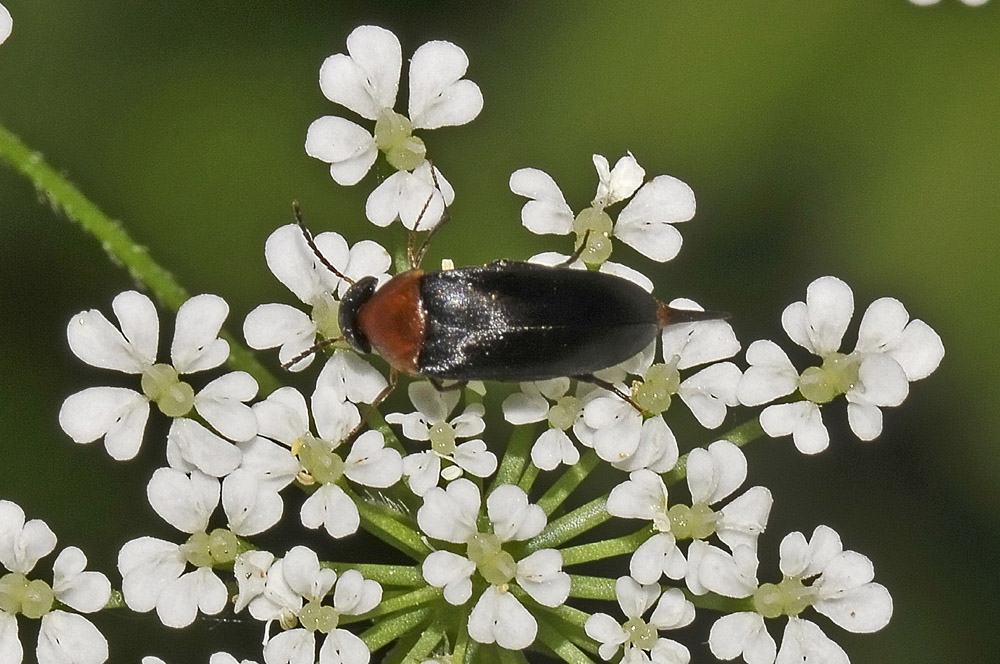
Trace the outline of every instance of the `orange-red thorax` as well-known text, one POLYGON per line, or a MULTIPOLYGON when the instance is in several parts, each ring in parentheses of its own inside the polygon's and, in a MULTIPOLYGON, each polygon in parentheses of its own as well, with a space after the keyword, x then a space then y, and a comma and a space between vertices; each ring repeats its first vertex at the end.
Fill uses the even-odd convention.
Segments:
POLYGON ((375 291, 367 302, 362 305, 357 312, 356 324, 376 352, 394 368, 409 374, 419 374, 417 364, 425 336, 425 316, 420 293, 420 286, 424 273, 419 270, 412 270, 395 276, 375 291))

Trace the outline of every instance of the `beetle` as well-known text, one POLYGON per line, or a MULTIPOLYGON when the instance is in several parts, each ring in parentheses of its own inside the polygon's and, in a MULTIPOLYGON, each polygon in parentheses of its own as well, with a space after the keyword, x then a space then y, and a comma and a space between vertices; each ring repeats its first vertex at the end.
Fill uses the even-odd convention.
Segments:
POLYGON ((535 381, 567 376, 588 379, 594 373, 631 358, 648 346, 663 327, 673 324, 720 318, 718 313, 671 308, 632 281, 607 273, 515 261, 501 260, 486 265, 427 272, 415 269, 396 275, 378 289, 375 277, 364 277, 352 285, 341 300, 339 318, 341 330, 349 344, 360 353, 377 352, 392 368, 407 374, 427 377, 438 384, 443 380, 535 381))
MULTIPOLYGON (((351 284, 340 301, 339 323, 344 340, 359 353, 377 352, 392 368, 389 386, 375 401, 380 402, 394 386, 397 372, 427 378, 439 389, 446 389, 441 381, 454 380, 460 386, 471 380, 515 382, 571 377, 610 389, 632 404, 632 400, 611 384, 597 378, 592 374, 632 358, 654 341, 658 332, 669 325, 725 318, 723 313, 672 308, 635 283, 613 274, 568 268, 579 252, 560 265, 552 266, 503 259, 484 265, 425 272, 417 267, 427 247, 426 241, 415 251, 411 244, 409 252, 412 269, 395 275, 380 287, 375 276, 352 280, 331 264, 318 249, 303 220, 297 203, 293 203, 296 220, 310 249, 326 268, 351 284)), ((306 355, 341 339, 329 339, 285 364, 290 366, 306 355)))

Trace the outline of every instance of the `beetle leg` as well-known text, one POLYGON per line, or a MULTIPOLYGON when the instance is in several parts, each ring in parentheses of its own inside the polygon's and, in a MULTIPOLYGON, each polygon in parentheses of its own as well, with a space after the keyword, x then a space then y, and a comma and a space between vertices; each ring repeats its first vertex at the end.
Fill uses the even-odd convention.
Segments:
POLYGON ((613 393, 631 405, 637 411, 641 414, 645 411, 632 399, 630 395, 624 392, 614 384, 599 378, 591 374, 586 374, 571 377, 579 381, 590 383, 613 393))
POLYGON ((281 365, 281 368, 287 370, 293 366, 311 355, 316 354, 322 350, 340 341, 344 341, 344 337, 330 338, 324 339, 316 343, 312 346, 281 365))
POLYGON ((427 379, 435 388, 439 392, 451 391, 464 388, 468 382, 467 380, 458 380, 452 384, 446 385, 441 380, 427 376, 427 379))
MULTIPOLYGON (((416 245, 416 233, 433 197, 433 191, 425 203, 419 214, 413 230, 410 234, 408 242, 408 258, 412 269, 417 269, 428 249, 431 241, 440 227, 444 225, 450 218, 447 204, 445 202, 441 219, 431 228, 427 232, 419 246, 416 245)), ((438 182, 436 169, 431 162, 431 175, 434 188, 442 197, 444 202, 444 194, 438 182)))
POLYGON ((378 408, 390 395, 394 390, 398 383, 399 372, 394 368, 390 367, 390 372, 387 385, 367 406, 361 420, 344 439, 345 442, 353 441, 365 427, 371 425, 370 421, 372 414, 376 412, 378 408))

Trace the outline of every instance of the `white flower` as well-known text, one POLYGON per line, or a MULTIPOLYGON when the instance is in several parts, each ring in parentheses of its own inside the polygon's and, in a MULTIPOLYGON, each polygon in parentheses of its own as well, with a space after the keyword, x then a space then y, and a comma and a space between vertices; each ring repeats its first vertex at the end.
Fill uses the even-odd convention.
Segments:
POLYGON ((359 615, 372 610, 381 602, 382 590, 378 583, 364 579, 359 572, 350 569, 338 577, 333 570, 321 567, 316 553, 305 546, 296 546, 269 568, 264 593, 250 602, 250 612, 255 618, 266 621, 279 620, 284 625, 293 625, 297 620, 302 627, 287 630, 265 641, 264 656, 265 664, 315 662, 316 631, 328 633, 319 652, 319 664, 366 664, 370 658, 370 652, 362 640, 349 631, 336 627, 340 615, 359 615), (333 590, 333 605, 322 604, 333 590))
POLYGON ((417 514, 418 525, 429 537, 467 546, 466 557, 446 551, 433 551, 422 563, 422 574, 431 586, 444 588, 446 601, 455 605, 465 604, 471 597, 473 587, 470 575, 476 570, 489 585, 478 599, 469 616, 468 631, 473 640, 486 644, 495 643, 507 649, 522 650, 533 642, 537 633, 537 621, 508 588, 514 582, 536 602, 552 608, 562 605, 569 595, 570 578, 562 569, 562 555, 555 549, 543 549, 532 553, 518 561, 503 548, 503 543, 528 540, 541 532, 546 522, 545 513, 536 505, 530 504, 524 491, 513 485, 499 485, 487 498, 486 513, 493 527, 487 532, 480 532, 476 528, 482 501, 478 487, 464 477, 451 483, 446 488, 434 487, 424 495, 424 502, 417 514))
POLYGON ((855 350, 847 354, 838 351, 854 310, 853 293, 848 285, 835 277, 822 277, 809 285, 805 302, 796 302, 786 308, 782 316, 783 327, 793 341, 822 359, 822 365, 810 367, 799 374, 781 349, 770 341, 755 341, 747 350, 748 369, 738 385, 737 394, 742 404, 757 406, 798 391, 806 400, 767 406, 760 415, 761 425, 769 436, 791 435, 798 450, 809 455, 823 450, 829 445, 829 435, 820 417, 820 407, 842 394, 848 402, 848 419, 853 432, 862 440, 872 440, 882 432, 882 414, 880 408, 899 405, 908 394, 910 382, 924 378, 936 369, 945 354, 941 339, 927 324, 918 319, 911 320, 903 304, 892 298, 881 298, 870 305, 862 318, 855 350))
POLYGON ((669 505, 666 486, 658 475, 648 470, 637 470, 630 475, 630 479, 612 489, 607 502, 608 512, 616 517, 649 519, 655 533, 637 549, 630 560, 630 574, 641 583, 655 583, 664 574, 673 580, 687 576, 692 590, 698 588, 696 569, 690 569, 677 543, 682 540, 705 540, 714 534, 731 549, 743 544, 755 549, 758 535, 764 530, 772 501, 770 492, 764 487, 753 487, 717 511, 710 507, 730 496, 745 480, 747 468, 746 460, 741 450, 729 441, 715 441, 707 449, 695 448, 689 455, 687 463, 687 480, 691 495, 691 506, 680 503, 669 505))
MULTIPOLYGON (((289 369, 298 372, 311 364, 316 353, 307 353, 318 340, 335 339, 341 336, 338 318, 339 306, 334 294, 343 295, 350 285, 329 270, 311 250, 296 223, 277 228, 268 238, 265 245, 265 258, 270 270, 309 310, 308 314, 288 305, 276 303, 258 305, 245 319, 243 329, 248 345, 256 349, 279 347, 279 359, 284 365, 300 357, 289 369)), ((363 240, 350 247, 341 235, 333 232, 325 232, 314 236, 314 243, 324 258, 344 275, 356 280, 369 275, 384 280, 392 259, 385 249, 373 241, 363 240)))
POLYGON ((201 468, 200 461, 209 464, 201 469, 216 476, 224 475, 239 464, 239 451, 222 437, 184 417, 193 409, 221 435, 233 441, 250 441, 256 434, 256 420, 246 403, 256 395, 258 383, 246 372, 231 372, 212 381, 196 394, 189 384, 179 380, 179 376, 218 367, 228 358, 229 345, 217 335, 228 312, 227 302, 214 295, 198 295, 183 303, 177 312, 175 332, 170 352, 171 364, 155 363, 159 334, 157 313, 150 299, 134 290, 117 295, 111 304, 120 324, 119 330, 98 310, 83 311, 70 321, 67 333, 71 350, 83 361, 93 366, 141 376, 141 392, 115 387, 88 388, 65 399, 59 415, 60 426, 75 442, 84 443, 103 437, 109 454, 117 460, 131 459, 138 453, 148 415, 150 402, 155 402, 163 413, 175 419, 171 431, 175 443, 174 458, 201 468), (198 428, 177 432, 174 428, 182 420, 198 428))
POLYGON ((51 586, 42 580, 27 577, 41 558, 51 553, 56 543, 56 537, 44 522, 36 519, 26 522, 24 513, 17 504, 0 499, 0 564, 11 573, 0 576, 0 657, 3 662, 20 662, 24 651, 18 639, 17 614, 40 621, 35 660, 40 664, 58 664, 69 661, 85 664, 101 664, 108 659, 108 642, 91 622, 82 616, 60 609, 52 609, 56 602, 81 613, 92 613, 104 607, 110 599, 111 587, 107 578, 99 572, 85 571, 87 560, 85 554, 77 547, 68 547, 60 552, 53 564, 53 581, 51 586))
POLYGON ((191 537, 181 545, 150 537, 143 537, 127 542, 119 553, 118 566, 123 578, 123 595, 128 606, 135 611, 144 612, 156 609, 158 617, 166 626, 183 627, 193 622, 198 611, 213 615, 224 609, 228 596, 224 583, 213 571, 213 565, 231 565, 235 559, 236 537, 257 534, 277 522, 281 514, 281 501, 275 492, 263 487, 251 471, 238 470, 229 475, 221 485, 219 481, 196 470, 189 475, 172 468, 159 468, 153 475, 147 487, 147 495, 154 510, 166 521, 191 537), (230 530, 218 529, 207 532, 209 520, 221 497, 230 530), (192 571, 184 572, 189 562, 196 568, 192 571))
POLYGON ((7 9, 0 3, 0 45, 8 38, 12 31, 12 23, 13 23, 11 15, 7 9))
POLYGON ((398 218, 404 227, 410 230, 429 231, 442 217, 446 207, 451 205, 455 197, 454 189, 439 170, 428 161, 425 161, 411 172, 401 170, 389 176, 374 189, 366 201, 366 216, 375 226, 386 227, 398 218))
POLYGON ((801 611, 811 607, 841 627, 855 633, 867 633, 879 630, 887 624, 892 614, 892 601, 887 589, 873 581, 873 568, 870 560, 861 554, 843 549, 839 536, 830 528, 820 525, 808 542, 800 532, 789 533, 782 541, 780 548, 780 565, 784 579, 779 583, 758 585, 756 578, 757 562, 756 553, 747 546, 738 546, 731 555, 709 545, 702 545, 699 555, 699 579, 706 589, 728 597, 753 597, 754 612, 740 612, 720 618, 711 629, 709 643, 713 653, 721 659, 732 659, 742 654, 748 664, 801 661, 848 662, 846 654, 813 623, 800 617, 801 611), (763 616, 772 617, 789 616, 780 650, 765 629, 763 616))
POLYGON ((287 447, 287 456, 296 460, 300 480, 321 485, 303 503, 300 514, 303 525, 313 529, 323 526, 330 535, 338 538, 353 534, 360 525, 360 515, 354 502, 341 486, 345 479, 364 486, 386 488, 396 483, 402 477, 402 458, 396 450, 386 447, 383 435, 377 431, 367 431, 352 442, 345 457, 343 448, 347 435, 360 423, 360 416, 355 405, 346 399, 371 400, 384 388, 384 379, 353 353, 338 351, 321 373, 312 400, 312 414, 318 435, 311 433, 309 413, 305 399, 295 388, 281 387, 253 407, 258 419, 260 435, 287 447), (356 371, 355 363, 363 364, 372 374, 356 371))
POLYGON ((619 605, 627 620, 622 625, 606 613, 597 613, 590 616, 585 625, 586 634, 600 643, 599 654, 606 661, 612 659, 620 648, 625 652, 622 661, 628 663, 651 662, 658 664, 687 664, 690 660, 690 654, 686 647, 677 642, 659 637, 659 631, 684 627, 692 622, 695 616, 695 606, 685 598, 682 591, 673 587, 661 595, 659 585, 642 585, 626 575, 616 581, 616 594, 619 605), (655 603, 656 607, 648 622, 642 617, 655 603))
POLYGON ((457 404, 461 395, 456 391, 441 392, 428 382, 412 382, 408 388, 409 396, 417 411, 409 414, 391 413, 385 417, 388 422, 402 425, 404 436, 413 441, 430 441, 432 449, 410 455, 403 459, 403 472, 412 491, 421 496, 438 484, 439 477, 451 481, 461 476, 464 471, 478 477, 489 477, 497 468, 497 458, 479 438, 457 444, 457 439, 481 435, 485 429, 483 404, 469 404, 462 413, 449 421, 448 417, 457 404), (441 464, 447 460, 447 467, 441 464))
POLYGON ((537 439, 531 450, 531 460, 540 470, 553 470, 562 464, 574 466, 580 459, 579 451, 566 432, 582 413, 582 402, 577 396, 569 395, 570 378, 558 378, 553 380, 521 383, 519 392, 513 393, 503 400, 502 407, 505 419, 512 424, 520 425, 547 420, 548 428, 537 439))
POLYGON ((450 204, 440 173, 432 177, 415 176, 416 170, 426 164, 426 149, 421 139, 413 135, 413 130, 467 124, 482 110, 483 98, 477 84, 464 78, 469 59, 461 48, 447 41, 431 41, 417 49, 410 61, 408 118, 394 111, 402 64, 400 43, 393 33, 376 26, 360 26, 347 39, 348 54, 337 54, 327 58, 320 70, 320 87, 326 97, 368 120, 375 121, 374 134, 343 117, 325 116, 313 122, 308 129, 305 147, 308 154, 330 164, 330 174, 338 184, 353 185, 361 180, 373 164, 380 150, 384 153, 389 164, 398 171, 407 173, 392 181, 383 183, 384 188, 369 204, 369 219, 384 226, 386 212, 394 209, 412 231, 417 216, 409 213, 415 208, 427 205, 422 230, 427 230, 439 221, 446 204, 450 204), (431 180, 430 190, 424 186, 431 180))
POLYGON ((552 177, 542 171, 532 168, 519 169, 511 175, 509 186, 514 193, 530 199, 522 209, 522 224, 531 231, 540 234, 567 234, 574 231, 579 244, 589 230, 588 247, 581 256, 589 264, 603 263, 611 254, 610 236, 614 235, 643 255, 660 262, 668 261, 678 254, 682 241, 681 236, 673 225, 691 219, 695 212, 695 197, 689 186, 677 179, 663 174, 642 185, 645 173, 630 152, 610 168, 606 157, 594 154, 593 159, 599 180, 596 195, 590 206, 575 216, 552 177), (605 208, 631 198, 620 212, 616 223, 612 221, 605 208))

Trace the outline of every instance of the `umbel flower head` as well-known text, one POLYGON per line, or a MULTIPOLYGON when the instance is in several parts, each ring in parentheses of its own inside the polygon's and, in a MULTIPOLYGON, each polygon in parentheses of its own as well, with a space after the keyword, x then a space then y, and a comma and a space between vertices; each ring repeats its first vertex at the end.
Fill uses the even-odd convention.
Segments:
POLYGON ((45 523, 37 519, 26 521, 24 512, 16 503, 0 499, 0 661, 15 663, 22 662, 23 649, 18 637, 18 618, 40 621, 35 660, 39 664, 59 664, 66 662, 85 664, 100 664, 108 659, 108 642, 92 623, 79 614, 96 612, 107 604, 111 594, 111 586, 107 577, 96 571, 84 571, 88 561, 82 550, 70 546, 62 550, 54 561, 51 584, 34 576, 33 571, 40 559, 50 554, 56 546, 56 537, 45 523))
MULTIPOLYGON (((758 340, 747 349, 745 372, 733 358, 742 347, 731 325, 722 319, 654 327, 635 356, 598 372, 523 383, 503 400, 503 440, 495 429, 497 400, 478 386, 444 386, 410 375, 409 406, 392 413, 385 400, 400 376, 348 349, 339 322, 341 300, 359 321, 366 305, 351 299, 370 285, 385 287, 394 263, 381 244, 285 225, 269 236, 264 251, 269 269, 305 308, 276 303, 258 305, 244 320, 244 336, 252 349, 275 349, 289 383, 257 396, 257 380, 240 370, 207 377, 200 391, 187 381, 195 374, 243 362, 220 331, 230 307, 217 295, 196 295, 178 309, 169 362, 156 362, 160 320, 150 298, 131 290, 113 300, 117 326, 96 309, 77 314, 67 328, 71 350, 87 364, 140 377, 140 388, 92 387, 66 398, 58 418, 76 443, 103 439, 112 458, 135 457, 153 404, 170 419, 165 466, 153 471, 145 493, 156 514, 184 535, 177 539, 137 536, 120 548, 121 595, 112 595, 106 578, 83 570, 87 559, 71 546, 57 557, 51 586, 31 576, 38 561, 54 549, 56 537, 10 502, 0 507, 0 664, 22 660, 17 620, 41 618, 38 662, 99 664, 108 658, 107 645, 89 622, 69 610, 94 611, 113 600, 176 629, 231 609, 261 623, 263 664, 368 664, 372 659, 405 662, 529 661, 538 651, 570 661, 688 664, 697 645, 684 630, 699 612, 715 618, 707 646, 717 658, 757 664, 847 661, 847 655, 819 627, 825 618, 856 634, 882 629, 892 614, 892 600, 865 556, 845 549, 831 528, 787 535, 780 545, 780 581, 758 582, 758 546, 773 546, 765 533, 774 500, 768 487, 745 485, 749 461, 741 447, 764 435, 792 435, 799 450, 816 453, 828 444, 819 408, 843 395, 852 428, 864 440, 879 435, 882 408, 900 404, 913 381, 929 376, 944 356, 939 336, 890 297, 875 301, 864 314, 854 352, 839 351, 854 306, 849 286, 830 276, 818 280, 781 317, 790 339, 822 359, 800 373, 776 343, 758 340), (291 504, 315 545, 306 546, 283 532, 280 550, 269 550, 260 536, 281 523, 291 504), (378 558, 355 538, 361 529, 381 540, 378 558), (690 413, 686 427, 676 425, 678 398, 690 413), (768 629, 777 619, 785 628, 780 647, 768 629), (747 407, 764 410, 733 426, 747 407)), ((428 283, 419 266, 424 232, 440 220, 454 195, 413 131, 469 122, 483 107, 479 88, 465 78, 465 52, 449 42, 433 41, 418 48, 410 62, 408 116, 395 111, 402 61, 400 42, 383 28, 362 25, 348 37, 347 52, 326 59, 319 78, 325 96, 374 124, 374 130, 332 115, 315 121, 307 133, 307 152, 325 161, 338 184, 357 184, 382 152, 394 172, 368 198, 367 215, 380 228, 399 218, 410 232, 405 250, 413 271, 391 283, 428 283)), ((581 251, 573 260, 547 253, 518 268, 573 279, 594 268, 656 310, 652 281, 636 269, 607 261, 613 236, 655 261, 669 261, 682 247, 676 224, 693 218, 695 195, 682 180, 663 175, 648 180, 631 152, 614 164, 595 154, 599 185, 590 206, 575 214, 550 176, 536 169, 520 169, 509 179, 512 191, 527 198, 521 222, 535 233, 576 235, 581 251)), ((476 308, 489 335, 469 335, 486 355, 514 337, 488 296, 480 303, 462 296, 455 310, 476 308)), ((441 322, 424 303, 385 304, 390 332, 441 322)), ((544 324, 525 331, 524 355, 544 363, 546 353, 531 345, 553 328, 544 324)), ((530 373, 516 356, 507 378, 530 378, 554 373, 530 373)), ((209 664, 235 664, 236 656, 218 650, 209 664)), ((678 297, 668 307, 701 311, 693 301, 678 297)), ((604 325, 600 312, 573 325, 604 325)), ((278 379, 252 364, 257 378, 278 379)), ((580 357, 596 349, 580 343, 580 357)))
POLYGON ((427 161, 424 141, 413 134, 414 129, 427 129, 466 124, 475 118, 483 107, 483 98, 478 86, 464 77, 469 60, 461 48, 447 41, 431 41, 418 48, 410 60, 408 117, 394 111, 400 80, 402 57, 400 42, 392 32, 376 26, 360 26, 349 35, 347 41, 348 54, 337 54, 327 58, 320 70, 320 87, 327 98, 375 124, 372 132, 349 120, 336 116, 324 116, 310 124, 305 145, 307 154, 329 163, 331 176, 338 184, 353 185, 361 180, 374 163, 379 152, 384 153, 388 164, 397 171, 373 191, 366 207, 367 216, 374 223, 383 227, 398 218, 412 231, 421 220, 421 230, 427 230, 439 220, 454 196, 443 176, 427 161))

